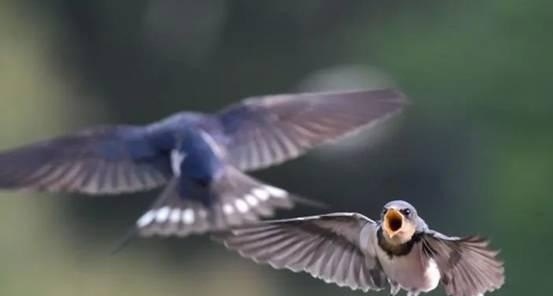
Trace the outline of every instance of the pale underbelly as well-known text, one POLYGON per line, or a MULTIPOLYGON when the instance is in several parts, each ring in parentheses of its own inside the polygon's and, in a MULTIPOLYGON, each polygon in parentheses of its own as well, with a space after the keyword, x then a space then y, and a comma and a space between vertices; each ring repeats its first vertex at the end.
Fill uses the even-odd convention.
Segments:
POLYGON ((391 258, 385 254, 380 254, 379 258, 384 271, 390 280, 398 284, 404 290, 416 292, 427 292, 436 288, 439 283, 440 275, 435 262, 431 259, 421 257, 414 252, 409 255, 391 258))

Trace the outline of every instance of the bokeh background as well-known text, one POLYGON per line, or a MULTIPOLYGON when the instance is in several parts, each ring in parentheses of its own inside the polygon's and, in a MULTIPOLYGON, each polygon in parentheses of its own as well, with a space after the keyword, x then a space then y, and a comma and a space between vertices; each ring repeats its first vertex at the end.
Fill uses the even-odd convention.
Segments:
MULTIPOLYGON (((359 136, 317 150, 301 159, 255 174, 259 178, 308 197, 320 199, 332 205, 332 210, 359 211, 375 218, 385 201, 401 197, 414 203, 428 223, 444 232, 458 235, 477 233, 490 237, 506 262, 507 284, 493 295, 531 295, 547 293, 550 289, 553 235, 551 209, 553 205, 553 122, 553 37, 553 3, 543 0, 436 1, 258 1, 108 0, 86 1, 60 0, 1 0, 0 5, 0 149, 6 149, 91 125, 121 122, 143 124, 183 109, 211 111, 251 95, 316 90, 399 86, 413 101, 403 115, 359 136)), ((254 264, 199 236, 186 239, 137 239, 115 256, 109 251, 154 198, 157 192, 116 197, 92 197, 57 194, 0 192, 0 295, 269 295, 362 295, 308 277, 254 264)), ((302 208, 281 213, 280 217, 315 214, 318 210, 302 208)), ((443 295, 441 288, 431 295, 443 295)))

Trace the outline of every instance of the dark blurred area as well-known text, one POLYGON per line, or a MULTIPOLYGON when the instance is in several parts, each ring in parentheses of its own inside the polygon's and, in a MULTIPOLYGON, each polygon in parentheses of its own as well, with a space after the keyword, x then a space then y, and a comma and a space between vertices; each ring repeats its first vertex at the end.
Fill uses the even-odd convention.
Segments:
MULTIPOLYGON (((552 102, 553 5, 548 1, 347 1, 148 1, 71 1, 5 0, 0 2, 0 149, 6 149, 88 126, 109 123, 145 124, 180 110, 214 111, 248 96, 291 92, 396 86, 403 90, 412 100, 403 114, 361 134, 321 148, 297 160, 255 174, 259 179, 331 205, 327 211, 358 211, 376 219, 385 201, 401 198, 412 202, 431 226, 450 235, 481 234, 490 237, 506 262, 507 284, 493 295, 535 294, 548 290, 553 232, 549 227, 553 170, 552 102)), ((156 191, 143 194, 112 197, 69 196, 61 194, 1 192, 0 197, 0 295, 217 295, 231 292, 237 295, 362 295, 309 277, 254 264, 201 236, 184 239, 137 239, 115 256, 109 252, 156 196, 156 191)), ((278 213, 280 218, 321 213, 321 209, 303 208, 278 213)), ((431 295, 444 295, 440 288, 431 295)))

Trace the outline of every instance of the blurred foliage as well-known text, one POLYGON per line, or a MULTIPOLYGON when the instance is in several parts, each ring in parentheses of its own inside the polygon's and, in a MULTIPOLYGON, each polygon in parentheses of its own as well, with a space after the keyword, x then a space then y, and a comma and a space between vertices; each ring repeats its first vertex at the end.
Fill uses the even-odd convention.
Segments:
MULTIPOLYGON (((553 235, 547 210, 552 202, 553 156, 551 81, 553 41, 551 37, 553 4, 546 0, 470 1, 273 1, 137 1, 3 0, 0 5, 0 147, 5 149, 89 125, 114 122, 147 123, 184 108, 210 112, 246 96, 314 89, 369 87, 396 84, 414 101, 402 117, 371 133, 319 150, 301 159, 255 174, 266 181, 332 204, 334 210, 356 210, 375 218, 384 202, 397 197, 413 201, 429 224, 450 234, 478 233, 490 236, 507 264, 507 285, 493 295, 535 294, 547 290, 553 235)), ((0 295, 182 295, 191 294, 216 295, 229 291, 243 295, 359 294, 300 275, 255 265, 210 242, 207 238, 137 240, 116 256, 108 255, 112 246, 147 206, 156 192, 112 198, 2 192, 0 196, 0 233, 4 234, 0 244, 0 295)), ((287 216, 317 213, 312 209, 299 209, 281 214, 287 216)))

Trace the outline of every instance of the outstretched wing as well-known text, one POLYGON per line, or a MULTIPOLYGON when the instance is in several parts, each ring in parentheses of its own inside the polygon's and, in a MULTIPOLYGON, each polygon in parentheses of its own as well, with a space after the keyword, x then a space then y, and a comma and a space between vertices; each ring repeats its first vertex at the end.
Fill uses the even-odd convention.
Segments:
POLYGON ((489 242, 482 238, 474 236, 462 238, 449 237, 434 231, 425 234, 422 238, 423 247, 422 249, 424 253, 435 261, 441 274, 441 280, 447 294, 453 296, 467 296, 482 295, 486 292, 492 291, 501 287, 504 282, 504 269, 502 261, 496 258, 498 251, 492 250, 488 247, 489 242))
POLYGON ((393 89, 371 91, 367 90, 329 93, 312 93, 268 96, 251 98, 230 106, 217 114, 225 138, 229 161, 234 165, 242 170, 254 170, 270 166, 299 156, 309 149, 324 142, 331 140, 362 127, 388 117, 400 110, 407 100, 402 93, 393 89))
POLYGON ((374 236, 361 235, 363 233, 374 232, 376 227, 373 221, 359 214, 351 213, 337 213, 326 215, 284 220, 267 221, 252 225, 231 230, 229 232, 216 235, 215 238, 223 241, 228 248, 236 251, 243 256, 252 259, 256 262, 267 263, 278 269, 286 268, 295 272, 304 271, 326 282, 366 291, 382 289, 387 280, 375 256, 374 249, 363 250, 361 246, 372 249, 376 244, 364 241, 360 242, 362 236, 364 240, 374 236))
POLYGON ((169 160, 167 155, 158 150, 152 142, 148 139, 148 135, 143 128, 131 126, 105 126, 91 129, 29 145, 0 153, 0 188, 7 189, 27 189, 51 191, 79 192, 91 194, 109 194, 144 190, 156 187, 165 183, 171 174, 169 160))

